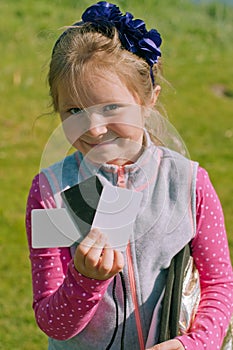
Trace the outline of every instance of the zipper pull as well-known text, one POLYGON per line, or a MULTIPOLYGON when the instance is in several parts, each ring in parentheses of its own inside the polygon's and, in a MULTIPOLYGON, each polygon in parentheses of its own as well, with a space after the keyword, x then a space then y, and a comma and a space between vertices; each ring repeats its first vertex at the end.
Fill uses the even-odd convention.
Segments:
POLYGON ((120 187, 125 188, 126 186, 125 177, 124 168, 123 166, 119 166, 117 172, 118 177, 117 186, 120 187))

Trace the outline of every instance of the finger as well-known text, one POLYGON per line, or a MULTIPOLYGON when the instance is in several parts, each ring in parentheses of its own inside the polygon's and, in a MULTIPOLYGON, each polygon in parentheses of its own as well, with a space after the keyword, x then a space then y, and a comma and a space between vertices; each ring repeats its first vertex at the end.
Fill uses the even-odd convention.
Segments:
POLYGON ((92 229, 84 239, 82 240, 77 249, 81 254, 85 256, 89 251, 91 248, 96 242, 99 238, 101 234, 101 232, 97 229, 92 229))
POLYGON ((86 268, 92 268, 97 266, 100 262, 101 257, 106 243, 106 236, 105 236, 102 234, 101 233, 98 237, 98 238, 89 250, 84 259, 84 263, 86 268))
POLYGON ((175 339, 173 339, 159 344, 152 347, 146 350, 184 350, 184 348, 180 341, 175 339))
POLYGON ((103 252, 99 265, 99 272, 104 275, 109 273, 112 270, 114 258, 114 253, 112 248, 107 244, 105 244, 103 252))
POLYGON ((122 271, 124 266, 124 259, 123 255, 120 251, 116 250, 114 250, 114 262, 112 270, 113 270, 115 274, 116 273, 122 271))
POLYGON ((100 234, 100 231, 97 229, 92 229, 89 233, 78 246, 76 249, 74 259, 74 264, 77 270, 81 272, 82 271, 85 269, 85 258, 92 246, 94 245, 100 234))

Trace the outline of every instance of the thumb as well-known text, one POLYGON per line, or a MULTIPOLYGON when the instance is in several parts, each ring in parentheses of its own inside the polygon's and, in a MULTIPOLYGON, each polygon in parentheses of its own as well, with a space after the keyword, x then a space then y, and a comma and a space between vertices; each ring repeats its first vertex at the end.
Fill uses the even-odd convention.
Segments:
POLYGON ((174 339, 156 345, 150 348, 146 349, 147 350, 184 350, 184 348, 180 341, 176 339, 174 339))

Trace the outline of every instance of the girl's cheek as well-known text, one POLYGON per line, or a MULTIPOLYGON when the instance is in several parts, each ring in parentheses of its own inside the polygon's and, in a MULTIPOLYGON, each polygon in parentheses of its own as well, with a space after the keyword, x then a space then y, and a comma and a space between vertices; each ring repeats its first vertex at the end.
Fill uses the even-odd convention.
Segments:
POLYGON ((90 125, 89 121, 83 118, 75 116, 76 115, 72 115, 66 119, 62 121, 62 125, 64 133, 68 141, 73 145, 74 145, 77 140, 84 134, 87 132, 90 126, 89 123, 90 125))

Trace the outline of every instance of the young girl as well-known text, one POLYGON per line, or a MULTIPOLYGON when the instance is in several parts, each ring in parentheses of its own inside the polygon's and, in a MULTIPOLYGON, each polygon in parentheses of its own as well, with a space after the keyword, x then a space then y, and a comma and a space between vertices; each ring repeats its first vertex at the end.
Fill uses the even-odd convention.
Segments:
POLYGON ((161 37, 156 30, 147 31, 143 21, 134 19, 130 13, 122 14, 117 6, 104 2, 100 2, 86 9, 81 21, 67 28, 57 41, 53 49, 49 74, 50 89, 54 110, 60 114, 66 136, 77 151, 50 167, 43 170, 34 178, 28 199, 26 223, 32 269, 33 291, 33 306, 38 325, 48 336, 50 349, 119 349, 202 350, 220 349, 233 310, 232 293, 233 277, 221 205, 205 170, 196 163, 169 149, 155 144, 145 127, 151 109, 156 103, 160 90, 157 79, 159 73, 161 37), (56 208, 56 194, 88 178, 96 173, 103 182, 137 191, 143 194, 141 209, 134 223, 134 231, 124 252, 112 247, 99 229, 92 229, 80 243, 68 248, 33 249, 31 243, 31 211, 35 209, 56 208), (187 333, 159 344, 160 318, 167 272, 171 259, 189 242, 193 258, 200 274, 201 298, 195 319, 187 333))

